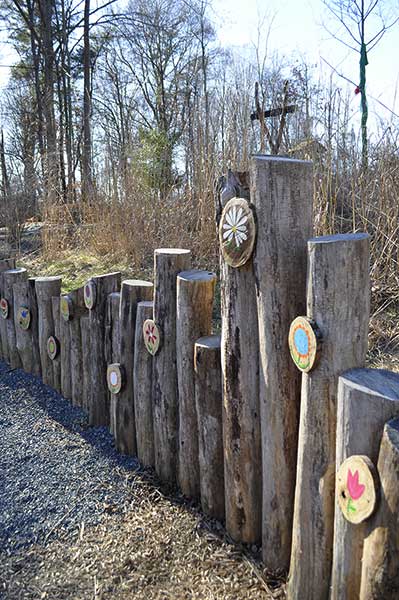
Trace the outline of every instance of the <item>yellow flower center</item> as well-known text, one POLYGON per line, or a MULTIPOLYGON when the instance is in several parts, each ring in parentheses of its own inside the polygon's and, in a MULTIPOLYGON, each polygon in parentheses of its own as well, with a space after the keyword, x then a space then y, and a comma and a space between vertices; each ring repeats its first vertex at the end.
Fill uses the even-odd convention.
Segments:
POLYGON ((237 231, 237 227, 234 225, 232 228, 232 232, 235 233, 237 231))

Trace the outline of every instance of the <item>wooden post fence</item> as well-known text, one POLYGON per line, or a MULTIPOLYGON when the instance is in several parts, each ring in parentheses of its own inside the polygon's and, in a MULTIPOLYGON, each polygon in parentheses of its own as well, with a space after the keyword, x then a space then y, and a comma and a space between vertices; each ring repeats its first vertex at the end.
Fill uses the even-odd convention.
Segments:
MULTIPOLYGON (((71 330, 69 321, 65 320, 61 314, 60 319, 60 353, 61 375, 61 393, 64 398, 68 399, 72 399, 72 386, 71 363, 71 330)), ((61 310, 61 304, 65 298, 65 300, 72 305, 72 300, 69 294, 61 297, 60 304, 60 312, 61 310)))
POLYGON ((60 295, 61 289, 61 277, 53 276, 55 277, 38 277, 35 281, 35 285, 38 309, 38 321, 39 343, 42 377, 43 382, 47 385, 54 387, 54 378, 52 362, 47 351, 47 342, 49 337, 54 335, 54 323, 52 309, 52 297, 60 295))
MULTIPOLYGON (((119 317, 120 299, 120 292, 114 292, 108 295, 106 313, 105 336, 105 346, 106 360, 107 364, 120 363, 120 321, 119 317)), ((115 437, 115 426, 116 414, 117 396, 110 392, 110 432, 115 437)))
POLYGON ((298 452, 291 562, 288 586, 288 598, 292 600, 323 600, 329 597, 333 536, 335 469, 336 408, 338 376, 347 369, 363 366, 366 358, 370 300, 369 263, 369 238, 367 234, 350 234, 319 237, 308 241, 307 302, 307 316, 315 322, 321 331, 323 342, 318 365, 308 373, 303 373, 298 452))
POLYGON ((72 314, 69 322, 70 338, 70 360, 71 382, 71 398, 74 405, 83 406, 83 352, 88 350, 82 346, 81 323, 81 319, 87 312, 84 301, 84 287, 81 287, 69 293, 70 301, 71 299, 72 314))
POLYGON ((26 281, 27 277, 27 270, 24 268, 16 268, 3 272, 3 298, 8 302, 8 316, 6 320, 6 330, 8 354, 8 362, 12 368, 20 368, 22 365, 17 346, 16 329, 16 322, 14 310, 14 293, 13 288, 14 284, 22 281, 26 281))
POLYGON ((35 289, 35 278, 29 278, 28 280, 15 283, 13 287, 16 342, 16 346, 20 357, 23 369, 27 372, 36 375, 40 375, 40 357, 38 341, 37 304, 35 289))
POLYGON ((91 393, 90 392, 91 379, 90 374, 91 357, 90 318, 88 313, 85 313, 80 319, 82 350, 83 383, 82 386, 82 406, 88 414, 90 410, 91 393))
MULTIPOLYGON (((0 342, 1 356, 3 360, 8 361, 7 329, 6 319, 3 319, 0 314, 0 342)), ((10 258, 8 259, 0 259, 0 300, 4 298, 4 280, 3 275, 4 271, 15 269, 15 258, 10 258)))
MULTIPOLYGON (((60 343, 61 335, 60 333, 61 329, 60 299, 60 296, 54 296, 56 297, 52 297, 52 311, 53 321, 54 325, 53 334, 56 340, 60 343)), ((53 380, 54 388, 58 393, 62 394, 61 383, 61 360, 59 352, 58 355, 52 360, 53 366, 53 380)))

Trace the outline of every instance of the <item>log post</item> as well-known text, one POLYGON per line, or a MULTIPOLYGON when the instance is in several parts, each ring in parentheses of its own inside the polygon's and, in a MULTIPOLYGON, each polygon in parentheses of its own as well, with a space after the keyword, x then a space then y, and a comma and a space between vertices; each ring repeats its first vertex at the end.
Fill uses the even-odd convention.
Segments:
POLYGON ((71 397, 73 405, 83 406, 83 356, 81 330, 81 319, 87 312, 84 301, 84 286, 69 293, 70 301, 71 299, 72 315, 69 322, 70 336, 70 361, 71 383, 71 397))
POLYGON ((47 348, 47 344, 48 338, 54 334, 54 324, 52 310, 52 297, 60 295, 62 278, 57 276, 51 277, 40 277, 36 278, 35 282, 38 310, 38 321, 39 343, 42 378, 44 384, 54 387, 54 378, 52 361, 48 355, 47 348))
MULTIPOLYGON (((256 543, 261 539, 262 519, 262 484, 261 443, 259 397, 259 345, 255 279, 252 256, 239 268, 230 267, 222 256, 220 264, 221 270, 221 311, 222 323, 221 346, 221 362, 223 378, 223 432, 226 529, 234 540, 249 543, 256 543)), ((229 174, 217 201, 216 211, 217 219, 222 208, 225 213, 228 201, 232 199, 235 193, 240 193, 241 198, 247 200, 250 210, 249 189, 246 184, 247 174, 229 174)))
MULTIPOLYGON (((120 321, 119 317, 120 299, 120 292, 114 292, 108 295, 106 313, 105 336, 105 346, 106 360, 107 364, 120 363, 120 321)), ((115 438, 115 425, 116 403, 117 397, 110 392, 110 432, 115 438)))
POLYGON ((38 348, 37 323, 37 305, 35 291, 35 278, 30 278, 26 281, 22 281, 15 283, 13 287, 16 345, 21 361, 23 370, 36 375, 37 371, 35 363, 39 355, 38 348))
MULTIPOLYGON (((7 360, 7 356, 8 348, 7 346, 6 323, 0 316, 0 358, 7 360)), ((12 258, 0 260, 0 299, 3 298, 4 289, 3 278, 3 272, 11 269, 15 269, 15 260, 16 259, 12 258)))
POLYGON ((174 485, 177 476, 178 424, 178 401, 176 355, 176 292, 177 284, 176 280, 178 273, 189 269, 191 264, 191 254, 189 250, 183 249, 156 249, 154 255, 154 320, 160 332, 162 338, 161 345, 154 357, 153 366, 153 408, 155 455, 155 468, 159 478, 174 485))
MULTIPOLYGON (((379 447, 385 424, 391 418, 399 415, 399 374, 391 373, 387 371, 370 369, 356 369, 345 373, 339 379, 338 391, 337 424, 336 462, 337 470, 345 459, 353 455, 366 455, 376 466, 378 457, 379 447)), ((332 585, 331 600, 354 600, 359 598, 362 563, 362 548, 367 529, 366 522, 355 525, 347 521, 336 503, 334 530, 334 553, 332 573, 332 585)))
POLYGON ((198 445, 198 427, 195 401, 194 344, 198 338, 210 335, 212 331, 212 314, 216 276, 214 272, 195 270, 180 272, 177 278, 177 304, 176 339, 179 419, 178 480, 181 491, 187 497, 197 498, 200 494, 199 452, 198 445))
POLYGON ((136 432, 134 402, 133 370, 134 364, 134 350, 137 306, 138 302, 152 298, 153 294, 153 282, 138 280, 126 280, 122 282, 120 301, 120 362, 126 375, 126 381, 120 392, 116 394, 115 409, 115 439, 116 447, 121 454, 133 455, 137 454, 136 432))
POLYGON ((13 369, 22 367, 21 359, 18 351, 17 344, 16 329, 18 325, 16 322, 16 315, 14 312, 14 292, 13 287, 16 283, 26 281, 27 277, 27 270, 24 268, 18 268, 9 270, 3 272, 4 299, 8 302, 8 317, 6 320, 7 344, 8 352, 8 362, 13 369))
POLYGON ((369 236, 365 234, 348 234, 314 238, 308 242, 307 302, 307 316, 318 324, 323 340, 318 366, 311 371, 302 375, 302 394, 298 448, 298 463, 296 483, 291 564, 287 598, 301 600, 323 600, 329 596, 333 538, 335 474, 336 405, 338 376, 347 369, 363 366, 366 357, 370 303, 369 262, 369 236))
POLYGON ((85 285, 85 302, 87 307, 91 306, 89 316, 90 314, 90 383, 89 387, 90 395, 89 418, 90 425, 95 426, 109 426, 110 416, 109 398, 106 374, 107 370, 104 342, 107 299, 110 293, 118 291, 120 287, 121 277, 121 273, 118 272, 94 277, 85 285))
POLYGON ((143 328, 144 322, 148 319, 153 319, 153 301, 142 301, 137 304, 133 377, 134 393, 134 403, 136 430, 137 450, 137 455, 141 463, 146 466, 154 467, 155 463, 154 436, 152 401, 152 377, 153 357, 147 350, 144 343, 143 334, 143 328))
POLYGON ((378 464, 378 470, 381 487, 381 502, 375 514, 367 525, 367 536, 364 541, 361 579, 360 600, 394 600, 399 598, 399 537, 398 532, 399 510, 399 419, 390 420, 385 426, 379 451, 378 464))
POLYGON ((263 506, 262 511, 262 552, 265 566, 271 570, 288 569, 290 557, 296 469, 301 377, 299 372, 291 361, 287 341, 290 324, 295 317, 305 313, 307 248, 307 241, 312 235, 312 213, 313 183, 312 162, 259 155, 251 159, 251 199, 256 209, 257 225, 257 243, 253 261, 256 281, 260 358, 259 372, 262 451, 263 506))
MULTIPOLYGON (((54 335, 56 339, 60 343, 60 331, 61 325, 60 321, 61 317, 60 312, 60 296, 56 296, 52 298, 52 311, 54 326, 54 335)), ((53 360, 53 386, 56 391, 61 394, 61 366, 60 353, 53 360)))
POLYGON ((68 302, 72 302, 70 295, 68 294, 62 296, 60 300, 60 353, 61 375, 61 393, 64 398, 70 400, 72 397, 72 388, 71 365, 71 331, 69 322, 64 319, 61 313, 61 303, 64 298, 66 298, 68 302))
POLYGON ((195 400, 198 426, 199 460, 201 496, 201 505, 204 512, 214 518, 223 520, 225 515, 224 488, 224 469, 222 419, 222 404, 221 338, 218 334, 198 339, 195 344, 194 357, 195 385, 195 400))
POLYGON ((82 397, 82 406, 87 413, 90 411, 90 383, 91 379, 90 374, 91 352, 90 323, 89 313, 85 313, 80 320, 82 350, 82 366, 83 374, 82 397))

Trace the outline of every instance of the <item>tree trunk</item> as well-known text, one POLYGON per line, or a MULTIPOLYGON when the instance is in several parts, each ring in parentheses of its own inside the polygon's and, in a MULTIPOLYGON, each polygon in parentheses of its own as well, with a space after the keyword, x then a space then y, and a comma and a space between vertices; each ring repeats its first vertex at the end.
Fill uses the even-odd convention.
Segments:
POLYGON ((194 364, 195 378, 195 399, 198 425, 199 459, 201 498, 201 505, 204 512, 214 518, 223 520, 225 515, 224 488, 223 436, 222 427, 222 404, 221 341, 219 334, 198 339, 195 344, 194 364))
POLYGON ((179 419, 179 453, 178 478, 180 489, 185 496, 195 498, 200 496, 200 483, 198 437, 198 428, 195 401, 194 346, 196 339, 212 334, 212 313, 216 275, 207 271, 192 270, 179 273, 177 277, 177 319, 176 340, 177 362, 179 419))
POLYGON ((153 406, 154 428, 155 458, 155 467, 159 478, 172 484, 176 482, 177 472, 178 429, 178 401, 176 355, 176 280, 178 273, 190 269, 191 255, 190 250, 176 249, 156 249, 154 257, 154 320, 160 331, 162 338, 161 345, 154 357, 153 378, 153 406))
POLYGON ((262 548, 264 565, 271 570, 288 569, 290 559, 298 436, 301 376, 291 359, 287 342, 290 325, 293 319, 305 312, 307 241, 312 233, 312 164, 306 161, 260 156, 254 156, 251 165, 251 200, 256 208, 257 224, 257 243, 253 261, 256 281, 260 358, 260 408, 261 418, 263 487, 262 548))
POLYGON ((82 196, 85 201, 93 201, 93 179, 92 175, 91 144, 91 74, 90 51, 90 0, 85 0, 84 7, 84 20, 83 39, 84 43, 83 50, 84 91, 83 102, 83 140, 82 163, 82 196))
POLYGON ((10 366, 14 369, 23 367, 17 346, 17 336, 16 329, 18 325, 16 321, 16 314, 14 311, 14 296, 13 285, 22 282, 26 282, 27 276, 27 270, 24 268, 17 268, 3 272, 4 297, 8 303, 8 317, 6 320, 7 344, 8 350, 8 359, 10 366))
POLYGON ((394 419, 385 425, 379 452, 378 469, 381 485, 381 502, 375 515, 366 527, 368 534, 364 542, 360 595, 360 600, 396 600, 399 596, 399 537, 398 533, 399 505, 399 419, 394 419))
MULTIPOLYGON (((336 464, 338 469, 344 460, 355 454, 365 455, 376 465, 380 443, 386 421, 399 414, 399 375, 387 371, 370 369, 356 369, 345 373, 339 379, 338 391, 336 464)), ((331 600, 358 600, 361 580, 363 542, 367 531, 367 522, 354 525, 347 521, 336 503, 334 530, 334 552, 332 574, 332 585, 331 600)))
POLYGON ((137 304, 137 310, 135 334, 134 366, 133 371, 134 397, 135 420, 136 424, 137 455, 141 463, 146 466, 154 467, 155 463, 154 436, 152 401, 152 379, 153 357, 147 350, 144 343, 143 334, 143 327, 145 320, 153 318, 153 301, 142 301, 137 304))
POLYGON ((115 437, 116 447, 121 454, 137 455, 136 432, 134 405, 134 382, 133 378, 134 356, 134 349, 137 306, 138 302, 152 298, 153 294, 153 283, 139 280, 124 280, 122 284, 120 302, 120 361, 126 376, 126 380, 121 390, 117 395, 115 417, 115 437))
POLYGON ((288 590, 288 599, 322 600, 329 597, 333 535, 335 473, 336 405, 338 377, 344 370, 362 366, 366 356, 370 304, 369 261, 369 238, 367 234, 349 234, 315 238, 308 241, 307 316, 316 322, 323 336, 323 343, 319 364, 314 370, 302 375, 302 394, 298 448, 298 463, 296 483, 291 563, 288 590))
POLYGON ((47 344, 48 338, 54 334, 54 324, 52 310, 52 297, 61 295, 61 277, 54 277, 40 277, 36 278, 35 282, 38 310, 38 321, 39 343, 42 378, 44 384, 54 387, 54 378, 52 361, 48 355, 47 348, 47 344))

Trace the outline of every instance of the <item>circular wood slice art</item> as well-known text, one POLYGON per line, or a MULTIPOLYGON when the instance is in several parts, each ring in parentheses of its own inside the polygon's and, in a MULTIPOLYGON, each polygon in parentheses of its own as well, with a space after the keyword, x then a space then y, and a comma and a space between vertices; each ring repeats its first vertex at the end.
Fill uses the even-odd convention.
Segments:
POLYGON ((23 306, 18 308, 17 315, 17 321, 19 325, 22 330, 28 330, 30 326, 31 320, 31 314, 28 308, 23 306))
POLYGON ((144 343, 148 351, 151 355, 155 355, 159 348, 160 342, 160 333, 158 327, 152 319, 146 319, 143 324, 143 331, 144 343))
POLYGON ((345 518, 351 523, 358 524, 369 518, 373 513, 377 503, 379 484, 377 471, 373 464, 367 456, 353 455, 342 463, 337 473, 336 492, 339 506, 345 518))
POLYGON ((7 319, 9 314, 9 306, 8 301, 4 298, 3 297, 0 301, 0 312, 1 316, 3 319, 7 319))
POLYGON ((64 321, 68 321, 72 318, 73 314, 73 304, 71 298, 68 296, 61 296, 60 303, 60 309, 61 317, 62 317, 64 321))
POLYGON ((298 369, 304 372, 309 372, 316 364, 320 354, 321 344, 321 333, 316 323, 307 317, 299 316, 293 320, 290 327, 288 339, 289 347, 291 356, 298 369))
POLYGON ((48 338, 47 345, 47 352, 50 359, 53 360, 58 356, 60 349, 60 347, 59 342, 55 336, 51 336, 48 338))
POLYGON ((85 305, 89 310, 93 309, 96 303, 96 291, 97 293, 96 284, 92 281, 90 280, 85 284, 84 289, 84 299, 85 305))
POLYGON ((124 376, 123 369, 119 363, 115 363, 108 366, 107 371, 107 382, 109 391, 113 394, 118 394, 121 390, 124 384, 124 376))
POLYGON ((219 226, 219 238, 222 254, 226 263, 233 267, 239 267, 245 264, 250 258, 253 252, 256 235, 256 227, 253 213, 247 201, 241 198, 233 198, 227 202, 223 210, 219 226))

